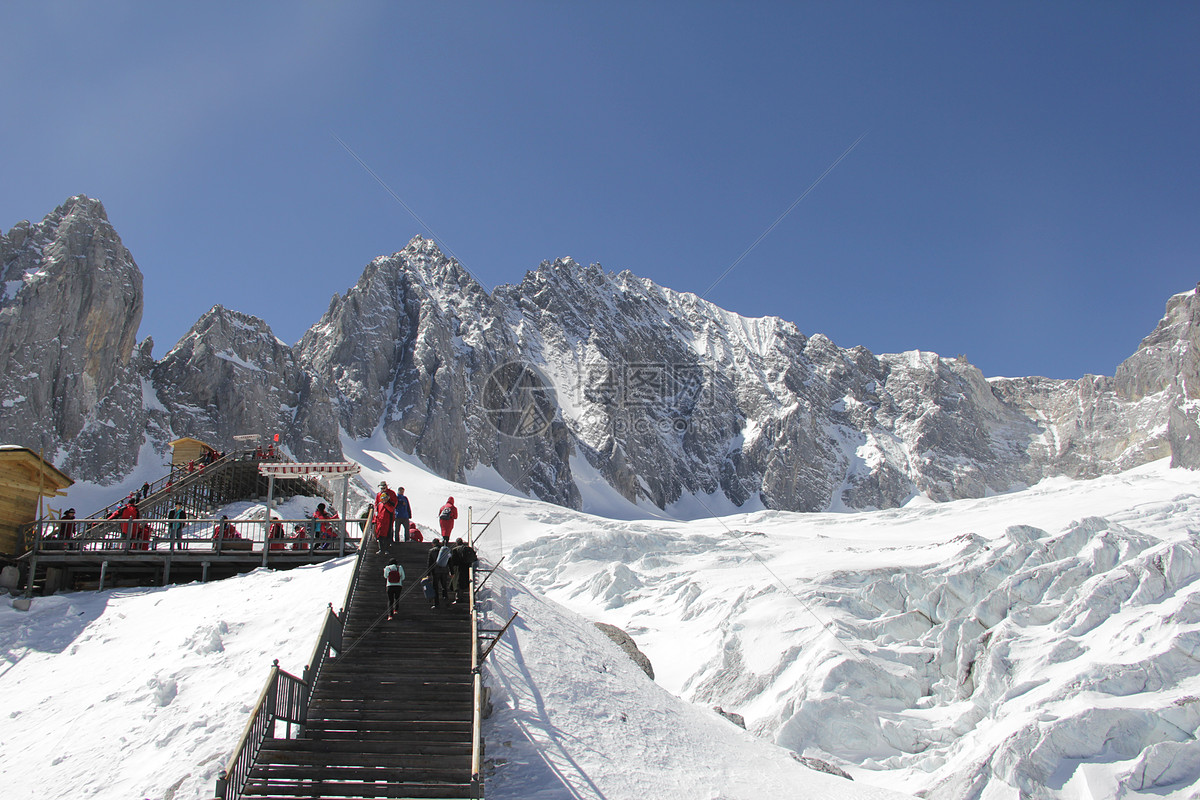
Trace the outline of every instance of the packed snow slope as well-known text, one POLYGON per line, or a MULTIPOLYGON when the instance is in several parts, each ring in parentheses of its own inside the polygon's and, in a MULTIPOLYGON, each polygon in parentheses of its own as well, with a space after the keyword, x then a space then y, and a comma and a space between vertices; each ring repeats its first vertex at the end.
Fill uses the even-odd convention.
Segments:
MULTIPOLYGON (((438 479, 379 441, 342 443, 364 467, 366 480, 405 486, 419 524, 432 528, 437 506, 453 494, 462 510, 458 534, 473 520, 483 556, 508 568, 490 579, 484 603, 491 623, 521 615, 489 658, 487 677, 496 709, 487 726, 489 798, 886 797, 889 790, 933 798, 1185 798, 1200 778, 1200 542, 1200 477, 1162 462, 1091 481, 1056 479, 1010 495, 857 514, 803 514, 770 510, 684 523, 667 517, 606 519, 520 497, 493 473, 477 472, 470 487, 438 479), (654 684, 588 623, 606 621, 628 630, 655 665, 654 684), (838 765, 856 777, 853 783, 803 768, 783 748, 838 765), (708 710, 714 705, 743 715, 753 738, 708 710)), ((214 585, 67 595, 37 601, 27 615, 0 606, 0 640, 6 660, 0 675, 0 700, 8 716, 0 742, 0 781, 6 797, 205 798, 274 657, 295 672, 303 667, 325 603, 340 604, 350 564, 340 561, 320 568, 251 575, 214 585)))
POLYGON ((1095 481, 1050 480, 1018 493, 940 504, 916 501, 901 509, 859 514, 803 514, 769 511, 683 522, 664 518, 616 521, 446 483, 365 446, 359 456, 409 484, 418 516, 448 490, 480 520, 499 515, 479 544, 529 587, 594 620, 615 624, 630 633, 651 658, 659 685, 700 707, 718 706, 745 715, 750 731, 808 756, 834 762, 864 781, 937 799, 1194 797, 1200 765, 1200 475, 1159 462, 1095 481))
MULTIPOLYGON (((0 738, 0 795, 9 800, 68 798, 207 800, 261 690, 272 660, 298 675, 312 650, 327 604, 340 605, 354 566, 351 557, 285 572, 261 571, 220 582, 163 588, 71 593, 36 599, 28 613, 0 603, 0 705, 6 717, 0 738)), ((485 725, 489 764, 487 796, 494 799, 605 798, 615 800, 681 796, 691 797, 897 800, 904 795, 811 770, 794 760, 788 750, 746 733, 713 712, 686 703, 654 683, 588 621, 535 594, 501 570, 481 595, 492 622, 519 611, 520 621, 492 653, 486 675, 496 712, 485 725)), ((246 503, 223 510, 242 517, 260 513, 246 503)))

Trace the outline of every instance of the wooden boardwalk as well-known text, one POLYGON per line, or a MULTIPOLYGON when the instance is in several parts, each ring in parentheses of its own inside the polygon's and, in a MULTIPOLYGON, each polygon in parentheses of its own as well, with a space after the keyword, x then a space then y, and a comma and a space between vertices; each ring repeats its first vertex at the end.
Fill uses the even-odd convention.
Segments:
POLYGON ((268 739, 259 752, 243 793, 244 797, 285 799, 304 798, 476 798, 480 788, 472 783, 473 643, 469 602, 431 608, 417 583, 426 570, 427 544, 394 544, 392 554, 377 554, 369 541, 359 566, 359 578, 346 613, 342 652, 326 664, 315 687, 303 736, 291 739, 268 739), (399 618, 387 622, 383 567, 394 556, 406 571, 405 591, 399 618))
MULTIPOLYGON (((290 464, 284 457, 260 458, 252 451, 238 451, 191 474, 177 470, 151 484, 151 493, 138 503, 139 519, 131 522, 106 518, 125 503, 123 499, 73 523, 76 533, 69 542, 55 536, 61 523, 42 519, 30 533, 29 552, 20 558, 34 574, 29 582, 50 593, 60 589, 97 589, 115 586, 152 585, 217 580, 248 572, 262 566, 283 570, 343 556, 342 545, 308 538, 302 543, 274 540, 265 555, 266 521, 237 520, 234 525, 250 540, 218 543, 210 538, 217 519, 212 516, 221 506, 237 501, 265 502, 270 481, 260 473, 260 464, 290 464), (172 522, 165 515, 177 504, 186 512, 179 538, 173 541, 168 534, 172 522), (147 542, 135 542, 126 529, 139 523, 146 526, 150 535, 147 542)), ((305 492, 333 504, 327 490, 313 479, 276 481, 275 498, 283 498, 305 492)), ((362 527, 357 520, 331 522, 338 534, 345 526, 347 541, 359 538, 362 527)), ((309 520, 285 522, 286 533, 290 536, 295 523, 309 520)))

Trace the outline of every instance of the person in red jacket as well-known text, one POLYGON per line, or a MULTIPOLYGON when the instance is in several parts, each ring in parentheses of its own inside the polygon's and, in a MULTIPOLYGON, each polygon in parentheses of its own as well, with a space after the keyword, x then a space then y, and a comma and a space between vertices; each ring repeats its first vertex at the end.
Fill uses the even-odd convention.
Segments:
POLYGON ((454 504, 454 499, 451 495, 448 499, 446 504, 441 507, 438 517, 441 529, 441 537, 449 544, 454 525, 454 521, 458 518, 457 508, 454 504))
POLYGON ((268 538, 270 541, 269 550, 283 550, 287 548, 285 531, 281 522, 275 521, 269 527, 268 538))
POLYGON ((423 542, 423 535, 415 522, 410 521, 408 529, 408 541, 413 542, 423 542))
MULTIPOLYGON (((337 513, 331 509, 327 509, 325 503, 319 503, 312 516, 317 529, 315 538, 325 540, 337 540, 338 536, 333 527, 327 520, 339 519, 337 513)), ((322 543, 313 545, 313 549, 329 549, 332 545, 327 541, 322 543)))
POLYGON ((227 540, 238 540, 243 538, 230 521, 228 515, 223 515, 220 521, 214 528, 212 539, 216 540, 220 539, 227 540))
POLYGON ((381 482, 375 499, 374 512, 374 524, 377 549, 382 549, 385 545, 390 546, 392 541, 392 531, 397 501, 397 495, 388 486, 386 482, 381 482))
POLYGON ((139 510, 131 495, 118 512, 118 518, 126 521, 121 523, 121 537, 129 540, 128 549, 133 550, 144 549, 137 543, 140 538, 140 530, 138 525, 131 521, 139 518, 139 510))

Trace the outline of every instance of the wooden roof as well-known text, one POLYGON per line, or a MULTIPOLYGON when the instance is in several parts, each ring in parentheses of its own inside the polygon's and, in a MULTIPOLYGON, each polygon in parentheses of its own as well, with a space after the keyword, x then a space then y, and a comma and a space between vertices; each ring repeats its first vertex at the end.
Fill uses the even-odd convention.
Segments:
POLYGON ((200 440, 189 437, 182 437, 172 441, 168 444, 173 448, 181 444, 197 444, 209 450, 215 450, 215 448, 200 440))
POLYGON ((47 497, 64 496, 64 490, 75 481, 28 448, 10 445, 0 445, 0 487, 37 494, 40 486, 42 495, 47 497))

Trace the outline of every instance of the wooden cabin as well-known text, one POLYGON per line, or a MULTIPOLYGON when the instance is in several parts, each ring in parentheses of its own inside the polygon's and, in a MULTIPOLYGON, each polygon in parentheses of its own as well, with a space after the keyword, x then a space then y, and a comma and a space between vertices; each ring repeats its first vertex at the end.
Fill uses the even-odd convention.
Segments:
POLYGON ((202 441, 187 436, 170 442, 172 453, 171 465, 173 469, 185 467, 191 461, 195 461, 198 465, 204 455, 218 451, 214 448, 202 441))
POLYGON ((73 484, 73 480, 28 448, 0 444, 0 557, 15 558, 25 551, 21 528, 37 519, 39 495, 46 498, 64 497, 66 488, 73 484))

